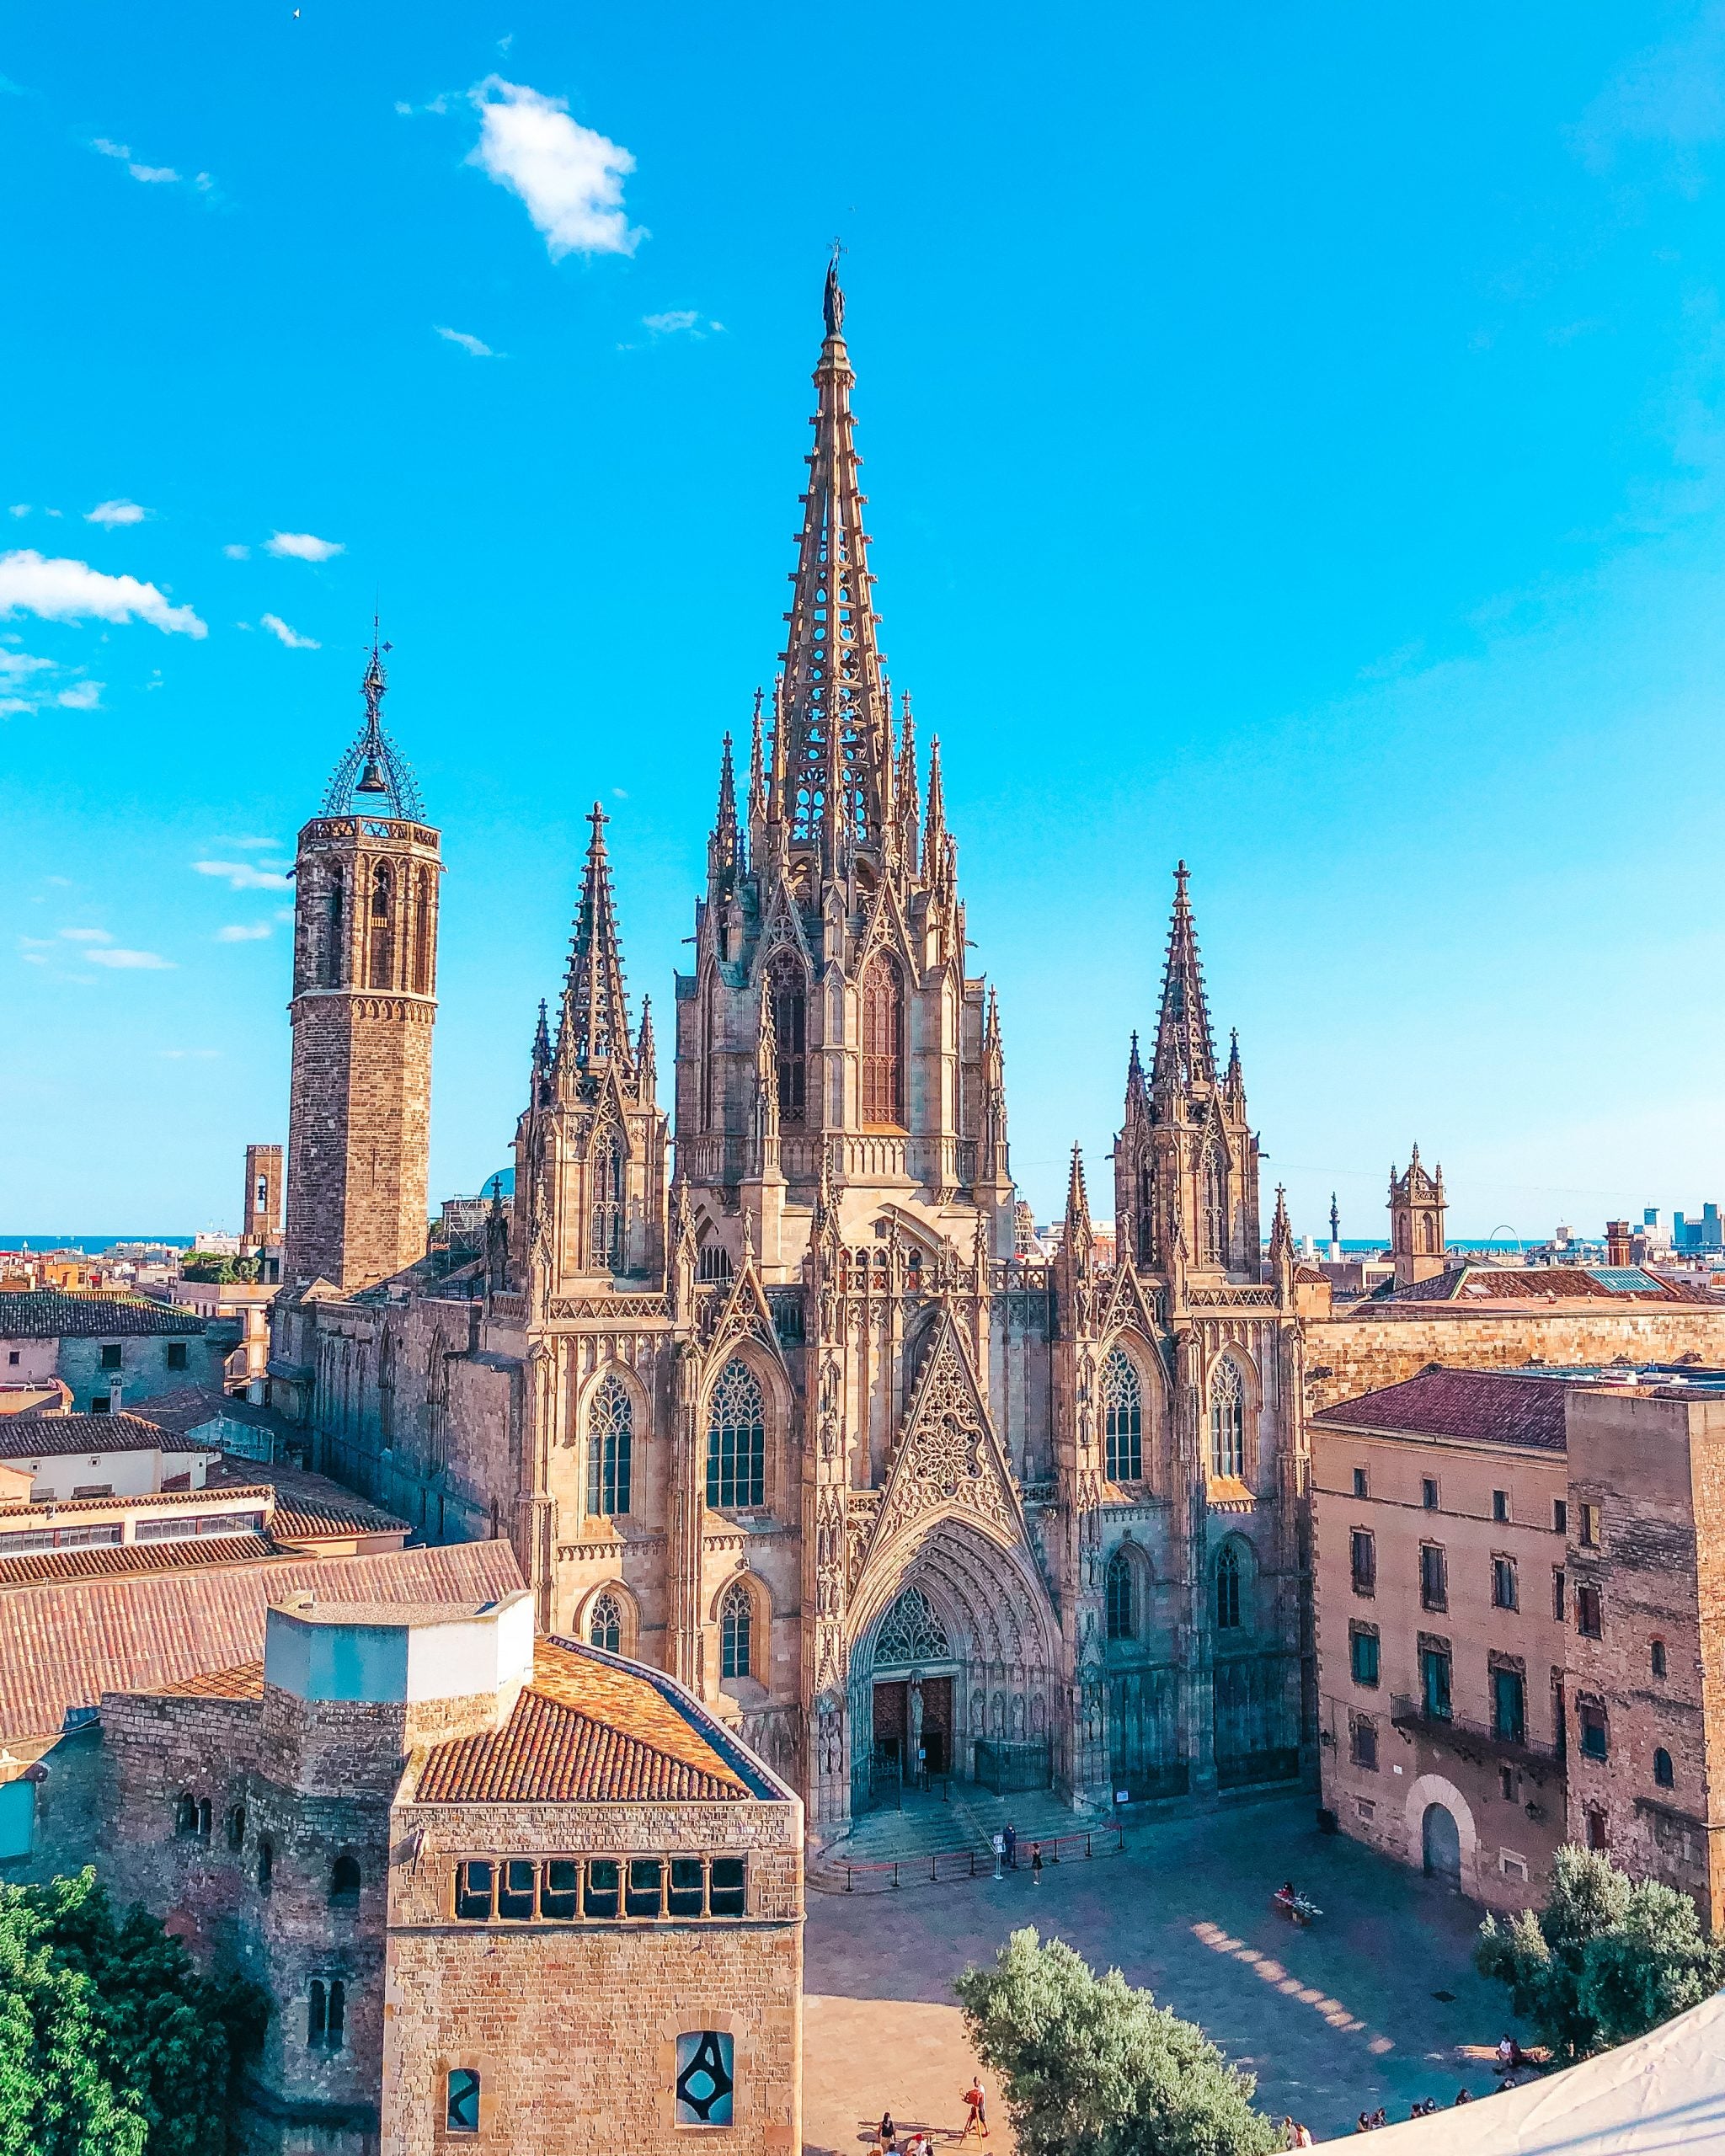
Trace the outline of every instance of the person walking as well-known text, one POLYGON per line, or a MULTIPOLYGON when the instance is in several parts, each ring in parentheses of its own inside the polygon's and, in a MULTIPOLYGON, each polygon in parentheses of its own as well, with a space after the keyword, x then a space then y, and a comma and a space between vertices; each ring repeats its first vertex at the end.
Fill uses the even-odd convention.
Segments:
POLYGON ((896 2156, 897 2145, 895 2125, 889 2108, 883 2116, 879 2132, 879 2143, 885 2156, 896 2156))
POLYGON ((991 1838, 991 1845, 994 1857, 994 1879, 998 1881, 1002 1876, 1002 1863, 1006 1847, 1004 1836, 1000 1830, 996 1830, 991 1838))
POLYGON ((1017 1838, 1013 1823, 1009 1819, 1006 1823, 1003 1834, 1004 1851, 1007 1869, 1017 1870, 1017 1838))
POLYGON ((972 2082, 963 2100, 968 2106, 969 2116, 960 2137, 961 2140, 968 2140, 975 2131, 981 2139, 990 2137, 990 2130, 985 2121, 985 2095, 979 2078, 973 2077, 972 2082))
POLYGON ((1044 1865, 1039 1844, 1033 1842, 1030 1867, 1033 1887, 1039 1887, 1044 1865))

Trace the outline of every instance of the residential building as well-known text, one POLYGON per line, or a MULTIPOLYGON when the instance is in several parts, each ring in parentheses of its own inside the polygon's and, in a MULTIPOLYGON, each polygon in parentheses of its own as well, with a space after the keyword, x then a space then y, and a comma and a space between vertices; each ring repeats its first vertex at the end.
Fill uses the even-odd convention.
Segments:
POLYGON ((126 1399, 184 1384, 225 1385, 227 1358, 237 1342, 232 1331, 192 1314, 146 1299, 41 1289, 0 1293, 0 1382, 18 1384, 57 1377, 65 1382, 78 1406, 91 1415, 118 1412, 126 1399))
POLYGON ((1621 1863, 1693 1894, 1713 1929, 1725 1923, 1725 1858, 1709 1795, 1725 1763, 1725 1721, 1707 1678, 1725 1652, 1725 1370, 1696 1361, 1487 1371, 1436 1367, 1311 1417, 1322 1801, 1344 1831, 1452 1881, 1492 1907, 1536 1906, 1563 1841, 1610 1850, 1621 1863))

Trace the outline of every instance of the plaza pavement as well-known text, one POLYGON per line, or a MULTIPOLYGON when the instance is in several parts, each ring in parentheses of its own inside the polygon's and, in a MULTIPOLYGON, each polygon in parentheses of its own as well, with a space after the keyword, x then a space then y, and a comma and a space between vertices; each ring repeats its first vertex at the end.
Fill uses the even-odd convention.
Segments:
MULTIPOLYGON (((1343 1838, 1317 1833, 1312 1798, 1300 1795, 1128 1828, 1125 1854, 1051 1868, 1034 1891, 1028 1872, 873 1895, 810 1892, 805 1946, 804 2156, 856 2156, 888 2104, 901 2132, 923 2123, 957 2134, 964 2114, 959 2100, 975 2065, 951 1987, 966 1964, 990 1961, 1011 1930, 1027 1923, 1070 1942, 1099 1972, 1114 1965, 1179 2015, 1199 2023, 1233 2063, 1257 2073, 1260 2107, 1303 2120, 1320 2139, 1351 2132, 1359 2111, 1386 2105, 1391 2121, 1406 2120, 1414 2099, 1434 2095, 1447 2105, 1464 2083, 1479 2097, 1496 2086, 1487 2057, 1468 2057, 1460 2047, 1490 2047, 1509 2024, 1504 1993, 1474 1974, 1470 1958, 1482 1911, 1444 1888, 1343 1838), (1295 1930, 1269 1906, 1275 1886, 1291 1876, 1326 1912, 1311 1929, 1295 1930)), ((996 2078, 985 2069, 994 2152, 1012 2149, 996 2078)))

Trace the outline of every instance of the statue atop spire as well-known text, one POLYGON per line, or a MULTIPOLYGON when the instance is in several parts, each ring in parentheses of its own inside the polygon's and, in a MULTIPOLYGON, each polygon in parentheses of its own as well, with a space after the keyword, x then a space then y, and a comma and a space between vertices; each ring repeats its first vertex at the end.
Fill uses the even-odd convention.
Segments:
POLYGON ((374 616, 374 635, 361 686, 366 714, 363 728, 332 776, 322 808, 325 817, 358 814, 385 816, 405 821, 424 822, 425 813, 411 768, 383 728, 381 713, 388 680, 382 659, 393 647, 379 635, 379 623, 374 616))
POLYGON ((827 333, 814 377, 818 403, 794 587, 776 730, 774 809, 791 844, 816 847, 824 875, 836 874, 851 846, 881 845, 893 803, 892 728, 877 633, 850 401, 854 378, 841 332, 844 307, 836 254, 827 273, 824 306, 827 333))
POLYGON ((617 928, 608 859, 602 832, 607 818, 596 801, 589 817, 592 830, 578 906, 555 1053, 556 1072, 560 1086, 591 1072, 595 1066, 612 1063, 633 1075, 633 1057, 619 937, 617 928))
POLYGON ((1162 1003, 1151 1075, 1155 1087, 1183 1089, 1196 1082, 1213 1082, 1215 1076, 1214 1046, 1191 907, 1188 896, 1188 870, 1183 859, 1176 867, 1176 894, 1170 926, 1162 1003))
POLYGON ((842 246, 836 240, 826 274, 823 299, 823 310, 826 334, 829 339, 841 339, 845 307, 844 296, 839 280, 839 263, 843 252, 842 246))

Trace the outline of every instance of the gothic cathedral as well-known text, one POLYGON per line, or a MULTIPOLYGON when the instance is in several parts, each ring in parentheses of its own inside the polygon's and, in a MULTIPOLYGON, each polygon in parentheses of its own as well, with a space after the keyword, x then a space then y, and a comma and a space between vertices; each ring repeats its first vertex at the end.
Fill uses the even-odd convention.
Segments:
POLYGON ((725 744, 690 972, 676 979, 673 1112, 660 1109, 651 1013, 631 1018, 602 815, 595 807, 568 972, 553 1022, 542 1005, 515 1142, 513 1201, 494 1205, 480 1252, 439 1268, 403 1226, 402 1193, 425 1192, 420 1043, 430 1039, 438 846, 377 716, 382 680, 375 659, 366 728, 300 847, 287 1287, 275 1319, 274 1396, 310 1426, 314 1464, 374 1494, 433 1539, 506 1534, 537 1596, 541 1624, 666 1668, 804 1790, 811 1822, 828 1834, 918 1768, 1016 1789, 1052 1784, 1080 1806, 1297 1776, 1313 1721, 1306 1620, 1301 1344, 1291 1237, 1279 1202, 1263 1258, 1257 1155, 1237 1048, 1218 1063, 1183 865, 1178 873, 1159 1016, 1147 1070, 1134 1036, 1114 1162, 1115 1253, 1100 1258, 1076 1150, 1057 1256, 1016 1248, 1000 1013, 985 979, 970 974, 956 846, 946 824, 937 741, 922 769, 908 701, 896 714, 878 644, 837 274, 827 276, 814 430, 787 645, 770 712, 757 699, 745 776, 725 744))

